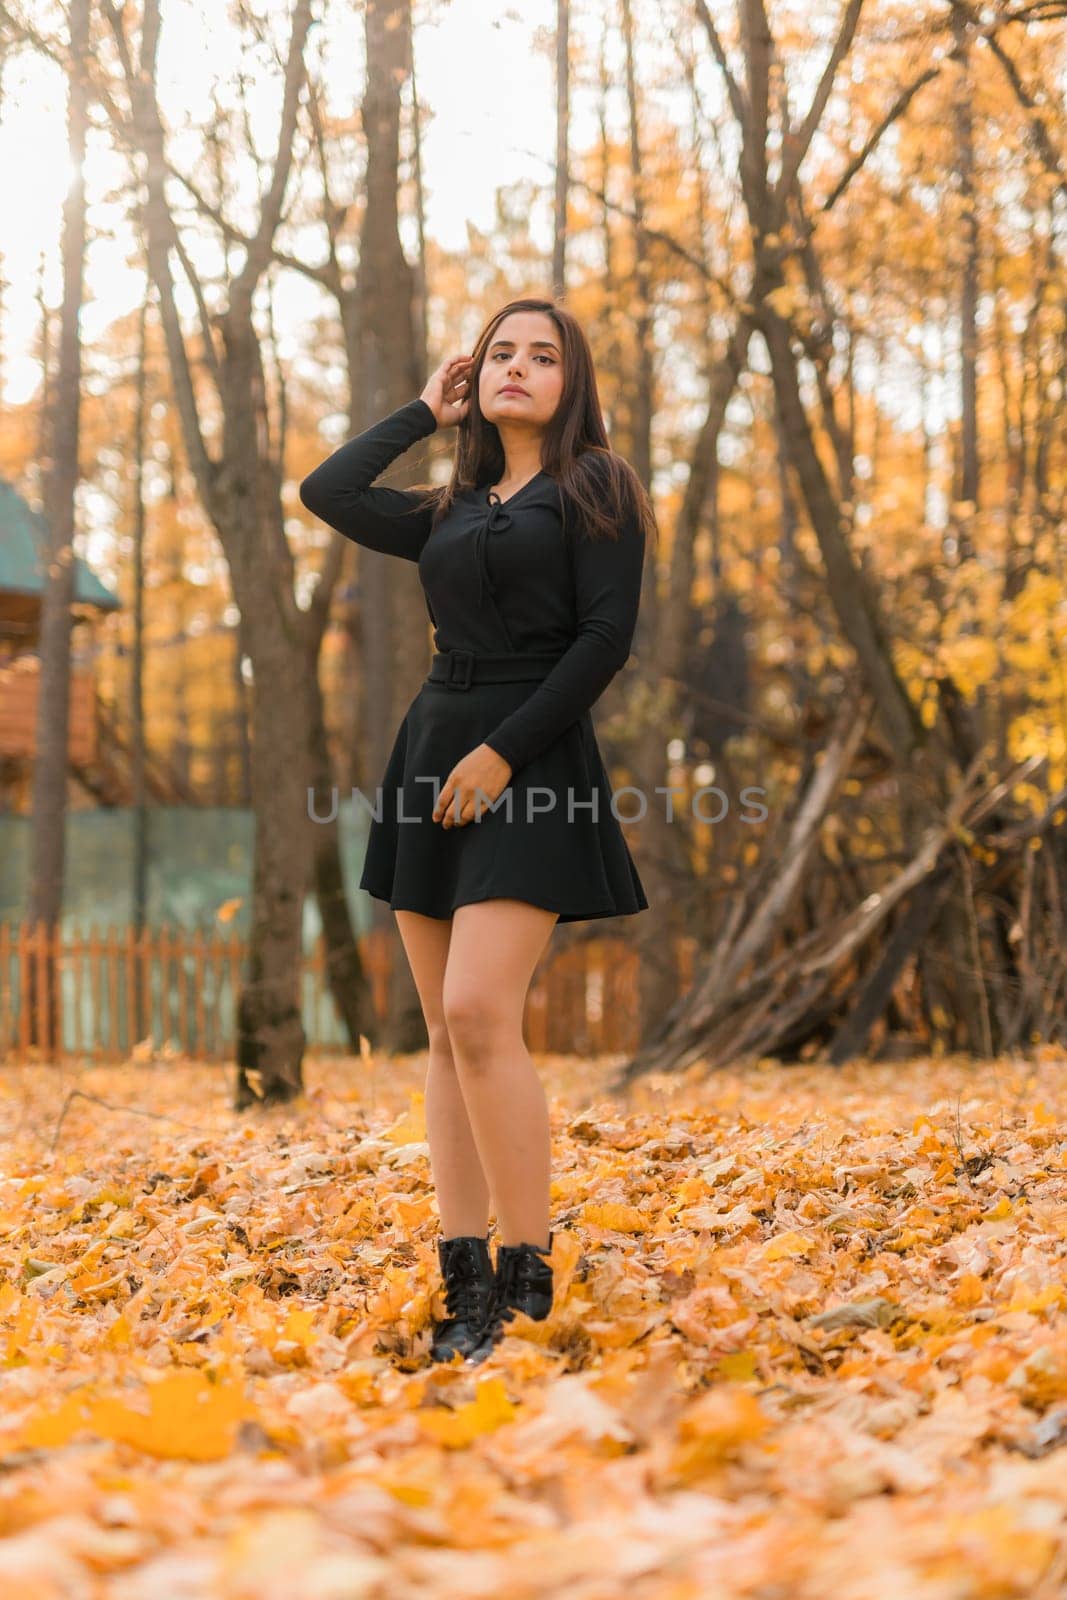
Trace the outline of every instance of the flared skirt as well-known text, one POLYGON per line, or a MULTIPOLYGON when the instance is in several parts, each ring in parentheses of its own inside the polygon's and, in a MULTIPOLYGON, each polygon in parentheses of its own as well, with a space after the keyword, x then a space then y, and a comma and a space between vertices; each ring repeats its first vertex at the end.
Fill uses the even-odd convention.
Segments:
POLYGON ((485 802, 479 817, 449 829, 432 819, 433 806, 452 768, 533 692, 531 683, 482 683, 460 690, 427 680, 416 694, 399 727, 379 790, 364 796, 371 809, 368 843, 359 886, 392 907, 447 919, 461 905, 498 897, 519 899, 557 912, 560 923, 631 914, 648 908, 647 898, 612 804, 612 793, 589 712, 570 725, 552 744, 515 773, 494 806, 485 802))

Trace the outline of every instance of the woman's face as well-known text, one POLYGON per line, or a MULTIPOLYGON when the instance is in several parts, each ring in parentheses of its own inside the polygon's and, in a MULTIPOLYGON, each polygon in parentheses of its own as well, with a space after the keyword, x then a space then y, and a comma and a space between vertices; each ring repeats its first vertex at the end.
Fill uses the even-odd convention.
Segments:
POLYGON ((524 423, 541 432, 556 412, 564 387, 563 355, 560 336, 553 320, 544 312, 524 311, 511 313, 500 322, 491 337, 479 375, 479 403, 482 414, 492 423, 524 423))

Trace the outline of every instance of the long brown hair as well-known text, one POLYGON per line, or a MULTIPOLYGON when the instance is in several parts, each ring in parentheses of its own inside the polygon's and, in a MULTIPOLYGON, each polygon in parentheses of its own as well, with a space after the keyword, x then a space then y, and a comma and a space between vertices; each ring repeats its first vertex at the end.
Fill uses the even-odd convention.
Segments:
POLYGON ((457 425, 457 439, 451 476, 447 484, 427 487, 420 506, 434 505, 433 526, 446 514, 459 492, 499 482, 507 463, 497 427, 481 413, 478 399, 480 372, 499 323, 513 312, 543 312, 552 319, 560 336, 564 374, 563 390, 555 412, 545 428, 541 449, 542 469, 558 484, 565 527, 568 501, 573 505, 589 537, 618 537, 619 520, 634 514, 648 540, 657 541, 658 530, 654 509, 637 473, 628 461, 611 448, 603 420, 592 353, 588 340, 575 316, 554 300, 525 296, 511 301, 495 312, 478 337, 472 353, 466 414, 457 425))

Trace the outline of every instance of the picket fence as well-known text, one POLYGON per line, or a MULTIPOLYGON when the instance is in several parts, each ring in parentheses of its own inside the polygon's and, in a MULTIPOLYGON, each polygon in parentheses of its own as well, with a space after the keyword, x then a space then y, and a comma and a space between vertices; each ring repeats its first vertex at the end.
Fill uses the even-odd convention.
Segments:
MULTIPOLYGON (((233 1061, 236 1005, 246 971, 247 941, 234 936, 178 929, 99 928, 51 930, 23 923, 0 923, 0 1059, 45 1062, 73 1058, 97 1062, 149 1058, 160 1050, 200 1061, 233 1061)), ((634 1051, 639 1041, 637 954, 624 939, 603 936, 546 954, 527 995, 523 1033, 532 1052, 596 1054, 634 1051)), ((351 1049, 326 982, 326 950, 322 936, 301 961, 301 1003, 308 1050, 322 1054, 348 1054, 351 1049)), ((389 929, 372 931, 357 939, 378 1016, 384 1015, 392 959, 406 959, 389 929)), ((682 937, 674 949, 679 994, 692 982, 695 941, 682 937)))

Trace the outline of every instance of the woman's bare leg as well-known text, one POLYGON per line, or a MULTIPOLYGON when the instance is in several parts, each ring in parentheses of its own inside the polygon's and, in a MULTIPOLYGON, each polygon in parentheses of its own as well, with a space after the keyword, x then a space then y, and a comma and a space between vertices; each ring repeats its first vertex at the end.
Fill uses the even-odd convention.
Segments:
POLYGON ((503 1245, 524 1243, 548 1247, 551 1144, 547 1098, 522 1036, 522 1020, 529 984, 559 915, 520 900, 498 898, 459 907, 454 911, 443 988, 443 1010, 452 1054, 483 1171, 487 1174, 503 1245))
POLYGON ((476 1149, 444 1019, 442 993, 451 932, 451 919, 432 918, 414 912, 398 910, 394 913, 426 1020, 429 1043, 429 1063, 425 1087, 425 1112, 432 1173, 437 1197, 442 1237, 485 1236, 488 1231, 490 1192, 476 1149))

